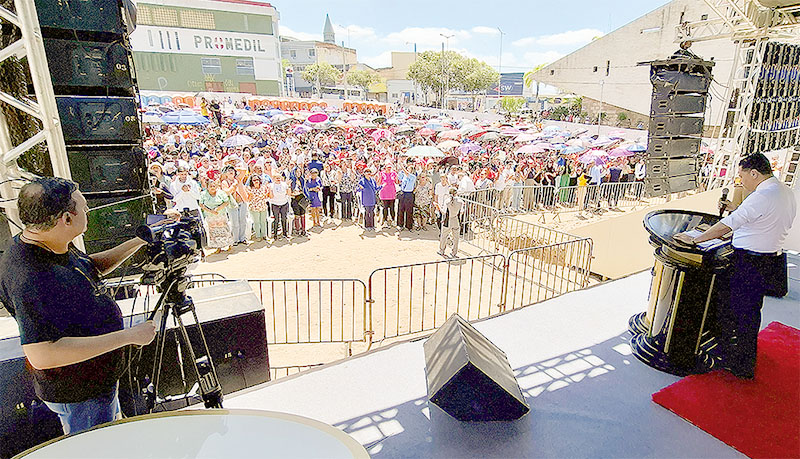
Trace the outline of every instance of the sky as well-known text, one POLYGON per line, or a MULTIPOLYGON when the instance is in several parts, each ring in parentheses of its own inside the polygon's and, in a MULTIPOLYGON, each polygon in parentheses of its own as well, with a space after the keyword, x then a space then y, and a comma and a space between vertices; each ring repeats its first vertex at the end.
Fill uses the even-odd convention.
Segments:
POLYGON ((448 41, 449 49, 470 57, 475 57, 496 68, 502 65, 502 72, 525 72, 540 64, 551 63, 588 43, 594 38, 610 32, 665 4, 669 0, 548 0, 503 0, 487 2, 420 0, 397 1, 343 0, 275 0, 270 2, 279 12, 281 34, 304 40, 313 39, 321 41, 325 15, 329 14, 335 29, 337 43, 356 49, 359 61, 376 68, 391 66, 391 51, 413 51, 415 42, 418 52, 441 49, 442 43, 448 41), (447 41, 440 34, 451 36, 447 41))

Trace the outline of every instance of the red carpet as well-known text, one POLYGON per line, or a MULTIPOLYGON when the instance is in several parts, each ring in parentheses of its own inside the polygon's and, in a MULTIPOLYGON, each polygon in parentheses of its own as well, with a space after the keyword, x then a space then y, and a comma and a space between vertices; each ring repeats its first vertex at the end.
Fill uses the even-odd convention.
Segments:
POLYGON ((754 381, 740 380, 725 371, 718 371, 706 374, 689 376, 653 394, 652 398, 656 402, 739 451, 753 458, 800 458, 800 330, 773 321, 769 326, 759 333, 757 366, 754 381))

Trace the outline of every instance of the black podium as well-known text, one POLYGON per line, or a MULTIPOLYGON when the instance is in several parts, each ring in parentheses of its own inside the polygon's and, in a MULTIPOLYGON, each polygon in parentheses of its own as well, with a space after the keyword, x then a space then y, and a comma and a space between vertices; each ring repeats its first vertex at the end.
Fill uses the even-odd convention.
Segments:
POLYGON ((729 242, 706 249, 688 246, 675 241, 672 235, 695 229, 700 225, 714 225, 720 218, 714 215, 680 210, 660 210, 649 213, 644 220, 644 226, 650 234, 650 242, 655 248, 655 260, 647 310, 630 318, 629 329, 632 335, 631 346, 634 355, 649 366, 679 376, 704 372, 701 355, 714 345, 713 328, 715 324, 714 312, 720 286, 715 282, 719 274, 728 267, 732 249, 729 242))

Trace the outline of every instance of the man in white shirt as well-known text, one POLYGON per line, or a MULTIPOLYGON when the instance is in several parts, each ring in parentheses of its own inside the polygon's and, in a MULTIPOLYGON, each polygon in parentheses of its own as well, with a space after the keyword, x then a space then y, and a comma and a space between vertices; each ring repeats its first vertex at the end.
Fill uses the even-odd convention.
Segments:
POLYGON ((273 176, 273 181, 270 186, 271 196, 269 200, 271 206, 272 214, 274 218, 272 228, 272 237, 278 240, 278 228, 282 229, 282 237, 288 238, 288 232, 289 186, 284 179, 283 175, 280 171, 273 176))
POLYGON ((441 228, 442 220, 444 217, 446 204, 445 199, 449 193, 450 183, 447 176, 445 175, 440 177, 440 181, 434 186, 434 205, 436 209, 438 226, 441 228))
POLYGON ((713 356, 721 361, 719 365, 741 378, 753 379, 755 372, 757 335, 760 328, 762 304, 766 289, 774 273, 775 260, 781 256, 782 248, 797 212, 797 204, 791 190, 774 177, 769 160, 759 152, 740 160, 739 173, 744 189, 752 192, 735 210, 699 236, 692 238, 681 232, 673 238, 692 245, 717 238, 733 231, 731 268, 719 277, 720 295, 716 302, 716 333, 720 349, 718 355, 713 356))
POLYGON ((199 211, 200 188, 197 182, 188 176, 188 170, 184 168, 178 168, 177 176, 170 186, 170 191, 173 196, 174 204, 174 208, 180 211, 186 209, 199 211))

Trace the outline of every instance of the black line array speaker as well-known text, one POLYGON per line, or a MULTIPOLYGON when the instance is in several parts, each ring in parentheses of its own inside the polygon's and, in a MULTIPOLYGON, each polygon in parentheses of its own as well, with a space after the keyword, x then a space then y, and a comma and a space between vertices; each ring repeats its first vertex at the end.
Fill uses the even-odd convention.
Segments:
MULTIPOLYGON (((123 0, 35 0, 49 67, 73 179, 90 202, 90 208, 99 201, 106 203, 139 199, 137 205, 150 204, 146 212, 131 212, 124 216, 127 222, 123 232, 117 224, 97 226, 107 221, 108 211, 99 216, 90 215, 89 230, 83 238, 89 254, 107 247, 112 241, 123 242, 123 235, 132 234, 127 225, 135 226, 144 223, 144 216, 152 211, 144 152, 141 148, 142 132, 140 124, 137 82, 133 70, 128 32, 130 16, 123 14, 123 0)), ((119 217, 131 208, 125 204, 111 210, 119 217)), ((127 274, 136 274, 140 270, 134 269, 127 274)))
POLYGON ((697 160, 704 126, 704 113, 706 108, 708 88, 712 79, 711 69, 715 63, 711 61, 705 61, 681 50, 669 59, 650 62, 650 78, 653 88, 651 103, 645 184, 649 194, 655 196, 697 188, 697 176, 703 163, 697 160))
MULTIPOLYGON (((187 290, 194 300, 224 394, 228 394, 269 380, 269 363, 266 340, 266 330, 264 310, 257 297, 246 282, 232 282, 214 286, 187 290)), ((10 457, 37 444, 62 435, 61 425, 57 417, 35 395, 32 378, 26 367, 26 363, 18 335, 0 340, 0 434, 0 457, 10 457)), ((169 328, 166 342, 162 394, 184 393, 176 357, 175 328, 169 328)), ((131 393, 127 373, 120 379, 120 400, 126 416, 133 415, 133 406, 142 404, 137 395, 131 393)), ((152 371, 152 344, 143 348, 143 355, 138 366, 134 363, 131 367, 139 370, 142 376, 152 371)), ((142 313, 125 316, 125 326, 138 323, 145 318, 142 313)), ((198 335, 197 328, 191 320, 188 329, 191 340, 197 345, 198 335)), ((119 303, 123 312, 130 311, 131 300, 124 300, 119 303)), ((190 367, 184 367, 190 381, 194 381, 190 367)))
POLYGON ((456 419, 463 421, 508 421, 517 419, 527 413, 529 409, 504 352, 497 347, 460 316, 453 314, 445 324, 424 343, 428 392, 429 400, 456 419))

